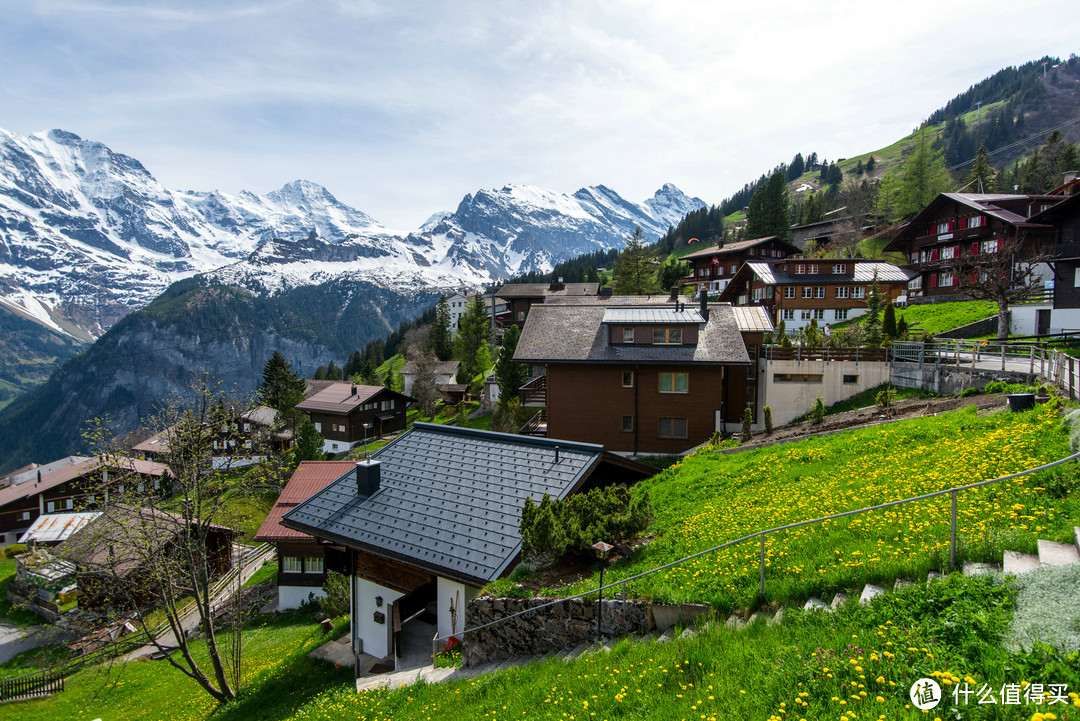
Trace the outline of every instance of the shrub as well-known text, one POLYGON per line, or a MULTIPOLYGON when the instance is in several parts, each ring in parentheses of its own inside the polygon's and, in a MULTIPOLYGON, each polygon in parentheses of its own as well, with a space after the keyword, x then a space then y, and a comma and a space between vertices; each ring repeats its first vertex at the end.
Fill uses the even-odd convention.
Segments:
POLYGON ((753 419, 753 415, 751 410, 748 406, 744 411, 742 422, 742 441, 750 441, 752 437, 752 430, 751 430, 753 419))
POLYGON ((18 555, 27 551, 28 549, 27 545, 18 543, 16 544, 12 544, 1 549, 0 550, 0 554, 4 558, 10 559, 18 555))
POLYGON ((327 618, 336 618, 349 613, 350 603, 350 585, 348 576, 332 571, 328 571, 322 587, 326 595, 318 600, 318 607, 327 618))
POLYGON ((819 424, 823 422, 825 415, 825 408, 822 396, 819 394, 816 400, 813 408, 810 414, 810 419, 812 424, 819 424))
POLYGON ((878 407, 885 410, 889 409, 895 400, 897 393, 896 389, 890 385, 886 385, 884 389, 878 392, 875 397, 875 402, 878 407))
POLYGON ((770 406, 764 406, 764 419, 765 431, 766 435, 770 435, 773 431, 773 424, 772 411, 770 406))
POLYGON ((647 492, 633 500, 625 489, 608 487, 574 495, 564 500, 552 500, 546 493, 538 506, 527 498, 522 510, 521 523, 522 557, 556 559, 573 556, 589 556, 592 545, 601 541, 616 545, 624 544, 638 535, 653 521, 652 507, 647 492))

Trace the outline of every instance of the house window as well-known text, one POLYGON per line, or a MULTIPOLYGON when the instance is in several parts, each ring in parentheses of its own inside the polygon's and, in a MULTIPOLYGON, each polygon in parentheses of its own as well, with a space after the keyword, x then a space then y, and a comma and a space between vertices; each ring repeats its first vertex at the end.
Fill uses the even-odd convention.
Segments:
POLYGON ((783 309, 783 320, 794 320, 795 314, 793 309, 783 309))
POLYGON ((813 312, 813 318, 817 320, 824 320, 825 309, 815 309, 813 312))
POLYGON ((812 316, 812 311, 809 309, 801 309, 800 316, 801 320, 810 320, 812 316))
POLYGON ((56 503, 51 501, 46 504, 46 513, 54 513, 56 509, 56 503))
POLYGON ((731 264, 730 267, 730 272, 731 274, 735 274, 738 266, 735 264, 731 264))
POLYGON ((835 288, 835 297, 838 299, 845 299, 849 297, 849 288, 845 286, 839 286, 835 288))
POLYGON ((20 516, 20 520, 22 521, 26 521, 30 519, 30 511, 23 511, 20 516))
POLYGON ((792 299, 796 297, 796 288, 793 286, 788 286, 784 288, 784 298, 790 298, 792 299))
POLYGON ((982 216, 974 216, 976 217, 969 218, 967 224, 967 228, 974 228, 983 227, 985 224, 985 218, 982 216))
POLYGON ((813 274, 817 274, 819 271, 819 264, 808 264, 808 273, 813 274))
POLYGON ((826 290, 825 286, 815 287, 815 293, 814 297, 820 299, 824 299, 826 296, 826 290))
POLYGON ((663 327, 663 328, 653 328, 653 344, 682 344, 682 327, 663 327))
POLYGON ((942 249, 941 252, 941 259, 946 260, 953 259, 956 255, 957 246, 950 246, 942 249))
POLYGON ((832 269, 833 274, 844 274, 847 272, 846 269, 847 268, 846 264, 835 264, 832 269))
POLYGON ((683 439, 687 438, 687 418, 659 418, 658 437, 663 438, 683 439))
POLYGON ((954 283, 954 275, 950 272, 939 272, 938 285, 941 286, 952 286, 954 283))
POLYGON ((621 426, 622 432, 633 432, 633 416, 627 415, 623 415, 621 421, 621 426))
POLYGON ((823 374, 782 374, 778 373, 774 375, 774 383, 822 383, 823 379, 823 374))
POLYGON ((813 291, 814 291, 813 287, 806 286, 802 288, 802 299, 809 299, 813 297, 813 291))
POLYGON ((622 371, 622 386, 626 388, 630 388, 634 386, 634 371, 622 371))
POLYGON ((87 503, 88 505, 92 505, 96 503, 96 495, 89 495, 87 498, 87 503))
POLYGON ((853 375, 843 374, 843 384, 854 384, 858 382, 858 375, 853 375))
POLYGON ((324 557, 306 557, 305 562, 305 572, 309 573, 322 574, 324 571, 324 557))
POLYGON ((866 288, 862 286, 852 287, 851 294, 852 298, 860 299, 865 298, 866 294, 866 288))
POLYGON ((251 424, 249 423, 245 423, 244 422, 243 427, 244 432, 250 432, 251 428, 251 424))
POLYGON ((917 290, 922 288, 922 275, 916 277, 909 281, 907 286, 909 290, 917 290))
POLYGON ((124 494, 125 492, 125 486, 124 484, 120 484, 117 488, 117 493, 120 494, 124 494))
POLYGON ((806 264, 796 264, 794 267, 794 274, 806 274, 806 264))
POLYGON ((333 451, 338 451, 338 444, 336 443, 332 443, 331 446, 333 451))
POLYGON ((688 393, 688 372, 661 372, 659 375, 659 392, 664 393, 688 393))
POLYGON ((65 504, 65 508, 71 511, 74 507, 74 503, 73 499, 67 499, 65 504))
POLYGON ((302 573, 302 559, 299 557, 286 556, 282 558, 282 572, 289 573, 302 573))
POLYGON ((384 411, 390 411, 394 410, 394 400, 385 400, 381 402, 380 410, 384 411))
POLYGON ((747 379, 751 380, 756 377, 757 355, 757 349, 756 345, 748 345, 747 348, 748 355, 751 363, 747 371, 747 379))
POLYGON ((983 253, 994 253, 998 251, 998 240, 994 240, 984 241, 982 243, 981 249, 983 253))
POLYGON ((314 423, 314 424, 316 431, 321 433, 322 429, 321 422, 314 423))
POLYGON ((846 320, 848 317, 848 309, 836 309, 834 312, 834 317, 836 321, 846 320))
POLYGON ((624 327, 623 330, 622 337, 623 343, 634 343, 634 327, 624 327))
POLYGON ((951 223, 948 221, 944 221, 937 224, 936 229, 937 234, 943 234, 949 232, 951 223))

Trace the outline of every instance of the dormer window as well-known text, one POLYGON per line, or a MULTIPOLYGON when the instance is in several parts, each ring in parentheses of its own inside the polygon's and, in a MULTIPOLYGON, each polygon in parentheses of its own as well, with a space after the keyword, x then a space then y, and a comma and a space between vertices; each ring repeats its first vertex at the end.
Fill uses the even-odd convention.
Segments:
POLYGON ((624 327, 623 330, 623 336, 622 334, 623 343, 634 343, 634 331, 633 327, 624 327))
POLYGON ((832 273, 838 275, 847 273, 847 268, 846 264, 834 264, 832 273))
POLYGON ((658 327, 653 329, 653 344, 671 344, 673 345, 682 343, 682 327, 658 327))

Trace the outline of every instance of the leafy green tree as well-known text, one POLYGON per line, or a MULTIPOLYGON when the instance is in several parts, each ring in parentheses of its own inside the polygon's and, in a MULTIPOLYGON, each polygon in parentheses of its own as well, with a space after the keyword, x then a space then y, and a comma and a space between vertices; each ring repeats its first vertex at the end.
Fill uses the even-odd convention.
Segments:
POLYGON ((948 191, 953 185, 945 165, 941 150, 933 148, 933 142, 928 136, 928 130, 924 129, 918 132, 915 141, 915 148, 902 168, 903 180, 900 196, 900 217, 911 217, 917 214, 939 194, 948 191))
POLYGON ((661 291, 680 286, 682 279, 689 275, 691 271, 689 262, 677 260, 671 260, 661 264, 658 271, 659 285, 661 291))
POLYGON ((262 383, 259 390, 259 396, 262 403, 281 412, 285 412, 292 409, 295 405, 303 400, 304 386, 304 381, 295 373, 287 360, 279 351, 275 350, 272 355, 265 363, 262 374, 262 383))
POLYGON ((656 293, 660 290, 656 277, 658 262, 648 245, 643 230, 636 226, 634 232, 627 238, 625 247, 616 261, 614 272, 614 290, 617 295, 642 295, 656 293))
POLYGON ((767 182, 756 191, 748 206, 746 232, 749 238, 765 237, 775 235, 786 240, 791 239, 790 216, 790 200, 785 176, 781 171, 772 175, 767 182))
POLYGON ((985 145, 980 145, 973 160, 972 169, 964 179, 964 186, 968 192, 983 193, 993 193, 997 191, 996 173, 989 161, 989 155, 985 145))
POLYGON ((461 319, 457 336, 454 343, 454 355, 462 364, 460 370, 464 375, 465 380, 459 382, 468 383, 479 373, 487 369, 479 367, 478 359, 481 348, 486 348, 491 341, 491 332, 490 321, 486 313, 481 294, 475 294, 470 300, 461 319))
POLYGON ((495 378, 498 386, 500 402, 505 399, 516 398, 518 394, 518 389, 529 379, 529 369, 527 364, 513 362, 513 356, 520 338, 520 330, 516 325, 512 325, 505 332, 495 369, 495 378))
POLYGON ((429 342, 438 360, 447 361, 451 359, 453 352, 453 347, 451 335, 451 315, 448 303, 445 297, 441 297, 435 308, 435 319, 429 335, 429 342))
POLYGON ((552 500, 546 493, 538 506, 527 498, 523 507, 520 527, 523 557, 550 560, 568 557, 582 557, 590 554, 594 543, 601 541, 613 544, 624 554, 628 551, 627 543, 645 530, 654 518, 649 494, 643 493, 634 498, 624 489, 607 487, 576 494, 562 500, 552 500))

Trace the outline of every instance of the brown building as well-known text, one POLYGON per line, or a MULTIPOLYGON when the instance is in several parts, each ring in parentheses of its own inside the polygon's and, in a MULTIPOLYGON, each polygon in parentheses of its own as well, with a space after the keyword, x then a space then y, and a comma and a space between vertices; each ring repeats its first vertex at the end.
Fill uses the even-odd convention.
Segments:
POLYGON ((719 244, 682 256, 680 260, 689 262, 693 267, 692 274, 681 281, 684 286, 692 286, 696 297, 702 290, 713 295, 720 293, 735 275, 743 263, 752 260, 772 260, 785 258, 799 252, 798 247, 775 236, 719 244))
POLYGON ((546 414, 532 423, 530 431, 542 435, 604 445, 608 450, 638 453, 679 453, 708 440, 715 431, 735 428, 748 405, 757 417, 758 396, 756 375, 749 352, 755 353, 768 322, 763 316, 744 330, 740 325, 740 316, 751 317, 752 313, 737 314, 731 305, 650 300, 642 297, 616 297, 605 300, 553 303, 535 307, 524 328, 514 359, 546 368, 543 393, 528 395, 532 404, 546 406, 546 414))
POLYGON ((297 405, 296 408, 307 412, 319 432, 325 439, 323 450, 330 453, 344 452, 367 439, 380 438, 383 434, 406 430, 406 407, 408 403, 415 402, 413 398, 381 386, 356 385, 345 382, 336 382, 326 387, 297 405))
POLYGON ((133 459, 116 459, 105 464, 100 457, 82 457, 72 456, 49 464, 28 469, 8 477, 12 484, 0 490, 0 545, 16 543, 21 535, 42 515, 76 511, 108 502, 110 492, 121 496, 127 490, 121 481, 108 487, 102 498, 95 495, 109 482, 110 471, 124 475, 124 482, 131 483, 134 475, 138 488, 129 490, 143 491, 146 485, 157 489, 168 472, 167 466, 155 462, 133 459))
POLYGON ((908 286, 909 298, 960 296, 961 274, 978 268, 1007 244, 1011 247, 1020 242, 1024 252, 1032 252, 1053 241, 1054 233, 1053 227, 1035 216, 1048 210, 1061 201, 1063 195, 984 194, 946 193, 938 196, 884 247, 885 252, 899 252, 909 261, 905 268, 915 273, 908 286))
POLYGON ((278 565, 277 586, 279 611, 296 608, 313 597, 317 598, 324 595, 322 588, 325 579, 324 546, 310 535, 281 525, 281 518, 288 511, 355 468, 353 461, 303 461, 295 471, 254 538, 256 542, 272 542, 277 546, 278 565))
POLYGON ((880 294, 892 302, 904 293, 911 273, 892 264, 858 259, 817 259, 791 258, 783 261, 746 263, 720 296, 720 300, 742 306, 759 306, 765 309, 775 324, 783 321, 788 331, 804 327, 816 320, 818 327, 855 318, 866 311, 866 299, 876 275, 880 294))
MULTIPOLYGON (((293 433, 285 428, 276 409, 261 405, 244 412, 238 412, 221 424, 209 429, 212 434, 212 450, 215 458, 229 459, 231 466, 257 462, 268 454, 287 450, 294 444, 293 433)), ((142 457, 163 457, 169 452, 169 443, 174 430, 170 427, 144 440, 132 447, 132 451, 142 457)))
POLYGON ((505 311, 495 313, 496 326, 504 328, 514 325, 523 327, 530 310, 535 305, 542 304, 552 297, 596 297, 599 291, 599 283, 565 283, 560 279, 549 284, 539 283, 505 284, 494 296, 505 302, 505 311))

